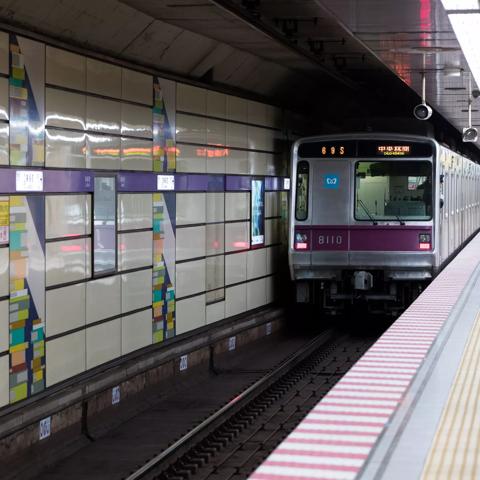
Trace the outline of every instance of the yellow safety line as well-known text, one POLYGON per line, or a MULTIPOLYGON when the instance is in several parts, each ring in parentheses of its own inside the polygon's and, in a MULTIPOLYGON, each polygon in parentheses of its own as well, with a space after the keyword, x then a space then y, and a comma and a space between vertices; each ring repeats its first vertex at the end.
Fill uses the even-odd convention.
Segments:
POLYGON ((447 480, 466 479, 476 479, 480 457, 480 314, 478 314, 472 329, 468 343, 457 371, 453 386, 451 390, 421 476, 422 480, 443 479, 447 480))

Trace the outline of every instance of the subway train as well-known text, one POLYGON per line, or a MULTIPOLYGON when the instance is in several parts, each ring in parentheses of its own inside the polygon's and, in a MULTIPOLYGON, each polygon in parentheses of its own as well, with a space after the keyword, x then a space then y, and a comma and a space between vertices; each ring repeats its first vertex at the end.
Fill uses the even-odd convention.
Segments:
POLYGON ((292 149, 291 173, 292 185, 289 227, 289 266, 296 293, 296 302, 310 304, 327 314, 339 314, 352 307, 359 311, 397 315, 419 294, 436 274, 480 227, 480 165, 429 138, 414 135, 360 134, 308 137, 296 141, 292 149))

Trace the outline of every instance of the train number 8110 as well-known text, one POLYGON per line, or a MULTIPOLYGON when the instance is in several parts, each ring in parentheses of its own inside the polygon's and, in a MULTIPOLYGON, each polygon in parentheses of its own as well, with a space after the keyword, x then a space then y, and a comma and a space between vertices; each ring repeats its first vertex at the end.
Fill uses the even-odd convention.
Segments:
POLYGON ((318 237, 318 241, 319 245, 342 245, 343 241, 343 236, 341 235, 319 235, 318 237))

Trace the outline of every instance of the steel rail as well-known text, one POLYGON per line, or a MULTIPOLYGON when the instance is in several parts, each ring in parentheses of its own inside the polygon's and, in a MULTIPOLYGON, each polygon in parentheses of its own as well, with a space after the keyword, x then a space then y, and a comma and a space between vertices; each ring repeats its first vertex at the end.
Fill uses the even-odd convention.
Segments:
POLYGON ((250 401, 261 394, 270 386, 304 360, 324 344, 338 336, 331 330, 327 330, 313 339, 288 358, 279 366, 261 378, 241 393, 231 400, 225 405, 162 452, 154 457, 137 470, 130 474, 125 480, 135 480, 140 479, 167 459, 181 449, 187 446, 189 442, 203 433, 208 433, 208 428, 223 419, 230 418, 236 411, 244 406, 250 401))

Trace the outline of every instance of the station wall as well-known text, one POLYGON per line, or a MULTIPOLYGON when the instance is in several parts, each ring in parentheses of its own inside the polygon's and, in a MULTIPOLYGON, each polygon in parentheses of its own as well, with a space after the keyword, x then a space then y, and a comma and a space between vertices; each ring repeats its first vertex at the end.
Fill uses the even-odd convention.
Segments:
POLYGON ((273 106, 169 80, 57 48, 13 34, 0 32, 0 407, 26 399, 48 387, 131 352, 274 301, 280 258, 284 254, 287 195, 282 178, 287 174, 287 148, 282 111, 273 106))

